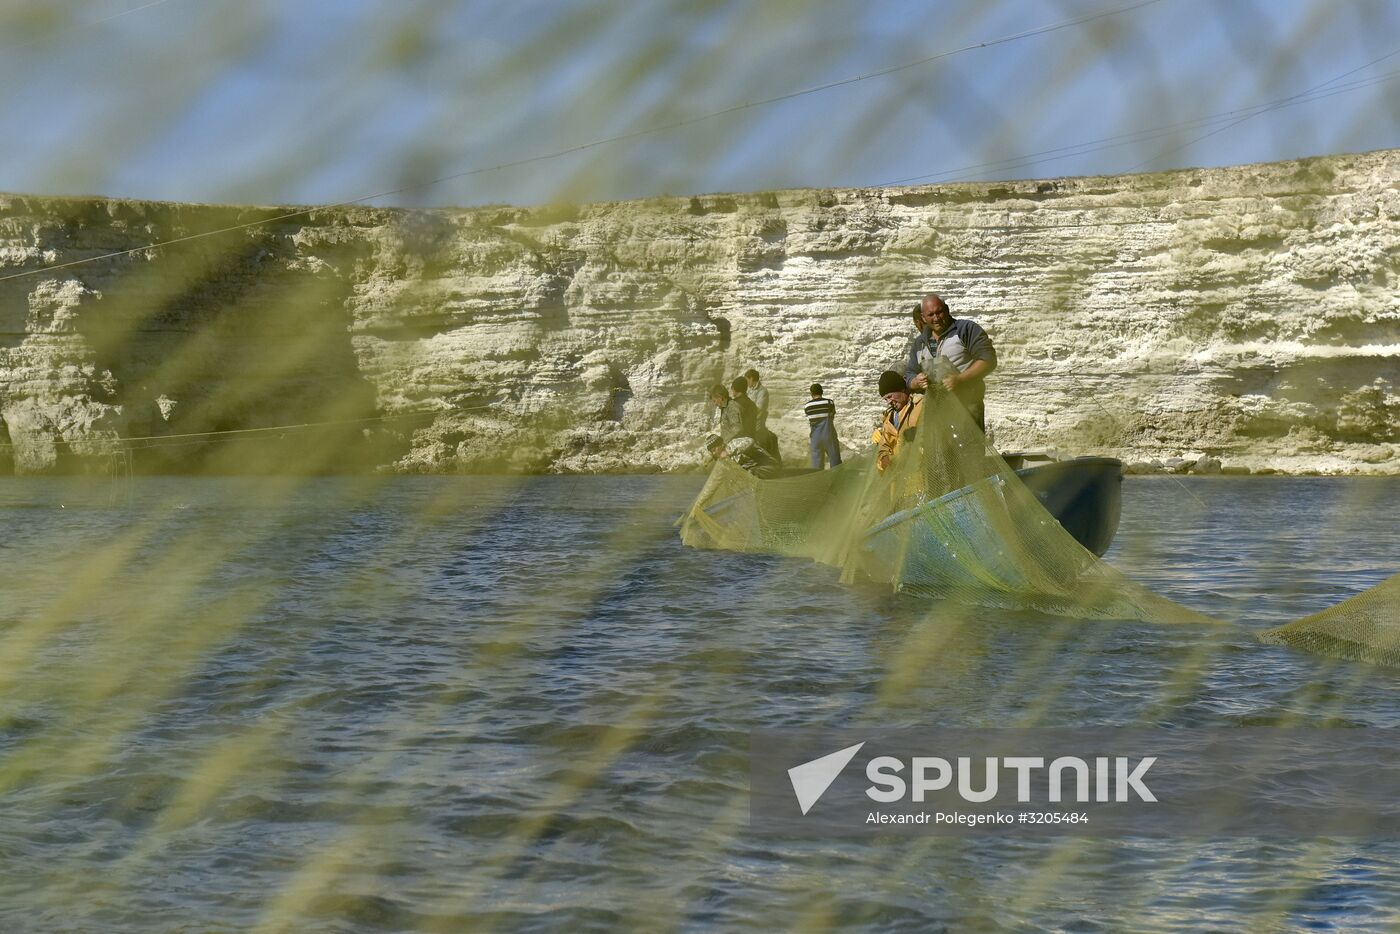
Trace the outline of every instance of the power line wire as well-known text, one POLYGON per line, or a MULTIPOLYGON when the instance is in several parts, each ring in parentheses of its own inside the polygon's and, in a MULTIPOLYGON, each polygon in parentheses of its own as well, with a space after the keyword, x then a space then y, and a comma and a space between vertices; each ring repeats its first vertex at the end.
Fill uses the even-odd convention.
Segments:
MULTIPOLYGON (((1004 169, 1021 168, 1158 138, 1184 128, 1196 127, 1226 120, 1249 111, 1251 116, 1273 109, 1310 103, 1400 78, 1397 70, 1319 92, 1293 95, 1223 112, 1063 146, 935 172, 885 181, 862 187, 881 188, 931 179, 963 180, 979 169, 1004 169)), ((620 239, 612 238, 577 242, 585 246, 617 246, 664 242, 694 242, 696 234, 682 236, 657 236, 620 239)), ((1125 226, 1175 222, 1138 220, 1119 224, 1111 221, 1041 225, 1016 224, 1016 230, 1067 229, 1086 227, 1125 226)), ((997 229, 995 224, 976 229, 997 229)))
POLYGON ((102 24, 125 16, 134 13, 170 2, 172 0, 149 0, 151 1, 92 21, 75 24, 72 29, 86 28, 102 24))
MULTIPOLYGON (((452 180, 551 160, 606 145, 668 131, 733 114, 900 72, 969 51, 988 48, 1049 33, 1143 8, 1165 0, 1139 0, 1125 6, 1072 18, 949 50, 908 62, 770 97, 746 102, 692 117, 596 140, 548 153, 463 171, 333 204, 308 207, 241 224, 211 230, 137 247, 0 276, 2 282, 142 252, 309 215, 317 211, 348 207, 389 196, 422 190, 452 180)), ((153 5, 167 0, 154 0, 153 5)))
MULTIPOLYGON (((1204 125, 1244 113, 1245 117, 1213 132, 1221 132, 1247 119, 1285 107, 1314 102, 1392 80, 1400 75, 1399 70, 1318 92, 1328 85, 1400 53, 1396 51, 1336 77, 1311 89, 1288 97, 1211 115, 1017 156, 882 182, 868 187, 880 188, 930 179, 962 180, 979 170, 989 168, 1006 169, 1023 168, 1157 138, 1179 128, 1204 125)), ((20 272, 0 277, 3 281, 141 252, 228 232, 250 228, 342 206, 348 206, 359 201, 312 207, 250 222, 125 250, 20 272)), ((689 241, 691 237, 647 237, 600 241, 610 246, 668 241, 689 241)), ((1056 227, 1105 226, 1108 222, 1097 222, 1093 224, 1052 225, 1056 227)), ((383 195, 370 195, 360 201, 383 195)))
MULTIPOLYGON (((877 183, 864 187, 881 188, 933 179, 961 182, 981 169, 1006 169, 1023 168, 1157 138, 1178 129, 1216 122, 1246 111, 1252 116, 1289 106, 1311 103, 1392 80, 1400 76, 1399 70, 1320 92, 1315 91, 1202 117, 1011 157, 877 183)), ((188 241, 268 224, 321 211, 355 204, 360 202, 343 202, 319 206, 143 246, 2 276, 0 282, 126 255, 130 255, 188 241)), ((611 246, 658 242, 689 242, 694 236, 679 237, 648 237, 601 241, 597 245, 611 246)), ((1111 222, 1097 222, 1090 224, 1052 225, 1057 229, 1061 227, 1109 226, 1111 222)), ((362 201, 382 196, 373 194, 362 201)))
MULTIPOLYGON (((114 444, 129 445, 133 442, 157 442, 144 447, 157 447, 164 446, 161 442, 175 441, 183 439, 209 439, 219 437, 242 436, 330 427, 357 425, 420 417, 458 414, 492 408, 499 404, 499 400, 475 406, 446 409, 428 409, 354 419, 346 419, 273 426, 140 436, 95 436, 79 439, 42 439, 33 443, 60 446, 114 444)), ((12 442, 0 442, 0 447, 12 448, 26 446, 12 442)))
POLYGON ((1282 100, 1275 105, 1255 113, 1248 114, 1231 123, 1211 131, 1187 142, 1163 151, 1129 168, 1127 172, 1131 173, 1145 167, 1167 155, 1171 155, 1213 136, 1226 131, 1264 113, 1271 112, 1307 95, 1320 90, 1345 78, 1371 67, 1400 54, 1400 47, 1390 52, 1362 65, 1342 73, 1328 80, 1282 100))
MULTIPOLYGON (((56 38, 74 32, 98 26, 128 15, 168 3, 173 0, 149 0, 149 2, 117 12, 101 18, 71 24, 43 37, 42 43, 50 42, 56 38)), ((41 46, 41 39, 22 41, 0 48, 4 52, 13 51, 17 49, 41 46)))
POLYGON ((1246 112, 1252 117, 1270 110, 1310 103, 1388 81, 1400 76, 1399 70, 1319 92, 1315 91, 1291 96, 1188 120, 1156 126, 1039 151, 940 171, 885 181, 868 187, 879 188, 933 179, 960 180, 979 170, 1021 168, 1158 138, 1180 129, 1197 127, 1229 119, 1246 112))

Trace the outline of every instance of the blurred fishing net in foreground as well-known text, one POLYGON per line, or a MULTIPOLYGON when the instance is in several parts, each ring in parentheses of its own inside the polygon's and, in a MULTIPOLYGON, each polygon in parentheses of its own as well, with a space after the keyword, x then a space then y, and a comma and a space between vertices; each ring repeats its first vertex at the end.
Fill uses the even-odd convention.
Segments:
MULTIPOLYGON (((747 557, 707 554, 706 572, 796 587, 757 609, 711 585, 675 592, 670 499, 595 505, 590 488, 383 474, 410 449, 419 420, 462 415, 430 440, 446 454, 503 431, 489 411, 502 375, 548 366, 581 256, 563 234, 537 235, 547 211, 454 242, 452 224, 424 213, 189 206, 15 195, 5 219, 7 281, 0 285, 0 349, 15 376, 4 402, 0 469, 91 471, 90 479, 6 478, 0 609, 0 907, 6 928, 457 930, 526 924, 806 926, 889 922, 889 907, 836 890, 935 892, 954 917, 1034 919, 1070 879, 1112 878, 1105 901, 1148 906, 1200 867, 1191 850, 1130 882, 1087 849, 1017 850, 980 863, 972 846, 930 844, 920 860, 818 847, 766 853, 744 839, 743 730, 763 721, 1012 716, 1031 726, 1064 718, 1063 695, 1094 679, 1113 626, 989 623, 977 608, 1028 609, 1086 620, 1203 621, 1086 552, 1053 522, 959 411, 938 404, 904 459, 882 477, 862 458, 837 471, 763 484, 720 464, 685 525, 687 543, 817 560, 909 592, 895 621, 809 659, 804 621, 828 602, 862 625, 881 605, 747 557), (482 347, 453 342, 451 326, 478 316, 522 319, 521 337, 482 347), (377 393, 362 362, 403 363, 416 339, 437 354, 392 393, 377 393), (537 257, 547 273, 516 308, 482 299, 513 287, 508 248, 537 257), (659 593, 655 616, 628 615, 639 593, 659 593), (995 668, 1000 639, 1018 647, 1014 670, 995 668), (461 268, 477 278, 460 294, 442 281, 461 268), (574 539, 561 531, 566 511, 588 527, 574 539), (488 364, 467 374, 468 351, 488 364)), ((1105 66, 1121 78, 1150 56, 1147 27, 1099 23, 1043 62, 1016 45, 1022 83, 983 89, 976 68, 900 71, 866 107, 809 97, 795 120, 754 109, 734 123, 708 119, 632 147, 598 146, 465 187, 426 187, 433 179, 720 111, 736 102, 840 76, 930 55, 927 36, 985 38, 1022 31, 1026 18, 976 2, 907 10, 880 28, 896 41, 858 54, 846 6, 683 4, 587 6, 554 20, 520 7, 503 41, 451 3, 417 2, 332 22, 311 4, 132 3, 116 29, 84 42, 71 4, 6 9, 7 130, 28 191, 145 193, 155 176, 199 201, 333 201, 409 185, 401 199, 529 202, 797 184, 827 184, 871 152, 867 178, 964 176, 983 158, 1011 174, 1079 152, 1117 152, 1095 168, 1118 169, 1238 118, 1174 112, 1181 102, 1227 86, 1211 68, 1175 90, 1152 68, 1125 109, 1154 117, 1117 140, 1071 147, 1059 122, 1032 136, 1021 117, 1088 90, 1095 114, 1105 66), (267 91, 239 110, 199 107, 250 83, 267 91), (954 159, 928 157, 975 125, 988 127, 954 159), (144 28, 147 6, 192 28, 144 28), (398 86, 414 92, 415 107, 380 106, 398 86), (540 110, 539 88, 569 86, 540 110), (804 141, 832 140, 826 163, 804 141), (429 86, 442 106, 416 107, 429 86)), ((1217 8, 1222 31, 1257 63, 1262 21, 1281 45, 1230 109, 1313 84, 1306 36, 1355 28, 1370 49, 1393 10, 1318 3, 1283 25, 1254 3, 1217 8)), ((1112 691, 1150 701, 1141 716, 1175 716, 1226 667, 1270 686, 1252 658, 1204 628, 1185 627, 1112 691)), ((725 296, 744 257, 727 242, 711 244, 720 273, 670 262, 699 253, 705 235, 662 215, 602 248, 600 277, 629 266, 668 270, 644 294, 725 296)), ((1279 631, 1281 642, 1391 661, 1394 582, 1279 631)), ((854 300, 895 303, 921 275, 997 281, 989 255, 950 253, 932 227, 870 270, 854 300)), ((1300 717, 1357 716, 1348 700, 1384 691, 1389 673, 1340 663, 1268 710, 1300 717)), ((499 469, 538 469, 559 430, 610 421, 564 397, 549 411, 530 410, 499 469)), ((1276 859, 1268 884, 1294 900, 1336 861, 1324 843, 1276 859)), ((1396 121, 1381 95, 1365 121, 1322 142, 1335 151, 1396 121)), ((870 335, 854 303, 832 319, 823 341, 855 343, 870 335)), ((737 346, 681 345, 710 370, 744 366, 737 346)), ((1095 268, 1052 268, 1064 294, 1090 291, 1095 268)), ((678 308, 676 330, 699 329, 708 308, 699 299, 678 308)), ((1167 568, 1178 558, 1165 543, 1134 557, 1167 568)), ((778 208, 754 221, 760 240, 787 222, 778 208)), ((1284 137, 1316 132, 1305 111, 1296 114, 1284 137)), ((1346 532, 1314 522, 1311 543, 1346 532)), ((1185 499, 1183 526, 1209 519, 1185 499)), ((1307 560, 1280 541, 1278 564, 1307 560)))

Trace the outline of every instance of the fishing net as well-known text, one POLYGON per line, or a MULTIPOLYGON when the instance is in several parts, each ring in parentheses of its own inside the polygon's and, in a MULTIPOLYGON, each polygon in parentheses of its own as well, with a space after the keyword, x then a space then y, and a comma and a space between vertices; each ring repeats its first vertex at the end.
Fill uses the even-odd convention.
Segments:
POLYGON ((1260 634, 1261 641, 1326 655, 1400 666, 1400 573, 1378 585, 1326 610, 1260 634))
POLYGON ((1206 623, 1215 621, 1137 585, 1083 546, 1053 517, 1001 456, 994 450, 958 399, 940 388, 928 392, 919 425, 902 438, 886 471, 877 470, 874 454, 847 460, 837 469, 762 481, 724 460, 717 461, 705 485, 681 523, 682 540, 688 546, 805 557, 841 568, 846 582, 863 578, 890 585, 898 591, 990 607, 1027 609, 1076 618, 1206 623))

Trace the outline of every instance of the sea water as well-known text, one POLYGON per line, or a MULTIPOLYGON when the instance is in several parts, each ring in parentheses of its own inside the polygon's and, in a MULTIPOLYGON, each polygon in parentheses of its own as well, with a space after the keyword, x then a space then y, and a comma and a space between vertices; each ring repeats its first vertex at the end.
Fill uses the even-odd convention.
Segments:
POLYGON ((101 484, 15 479, 0 484, 0 929, 17 930, 390 930, 853 927, 874 930, 958 927, 1169 930, 1387 927, 1400 918, 1400 841, 1029 839, 994 833, 973 839, 772 840, 749 833, 746 766, 750 730, 775 727, 926 726, 1400 726, 1400 672, 1257 644, 1252 633, 1333 605, 1400 570, 1396 480, 1309 478, 1127 479, 1119 535, 1106 559, 1161 594, 1237 624, 1228 629, 1080 622, 1001 610, 976 611, 974 625, 947 625, 947 611, 872 585, 840 585, 837 570, 795 559, 682 549, 672 523, 699 490, 699 477, 381 478, 299 480, 147 478, 101 484))

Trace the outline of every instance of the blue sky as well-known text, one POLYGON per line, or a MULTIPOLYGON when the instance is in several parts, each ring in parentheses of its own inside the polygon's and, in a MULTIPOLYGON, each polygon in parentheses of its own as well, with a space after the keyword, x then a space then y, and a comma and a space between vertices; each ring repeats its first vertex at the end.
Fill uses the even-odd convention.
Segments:
MULTIPOLYGON (((0 7, 0 135, 0 190, 216 202, 335 203, 661 125, 1128 5, 1134 0, 957 0, 875 3, 852 0, 663 0, 589 3, 324 0, 13 0, 0 7)), ((1400 0, 1154 0, 1146 6, 1039 35, 970 50, 868 80, 534 163, 462 177, 378 199, 393 204, 523 203, 793 187, 878 185, 905 178, 939 180, 1070 175, 1237 163, 1400 146, 1400 0), (1277 108, 1233 126, 1193 121, 1298 94, 1377 59, 1330 89, 1341 93, 1277 108)))

